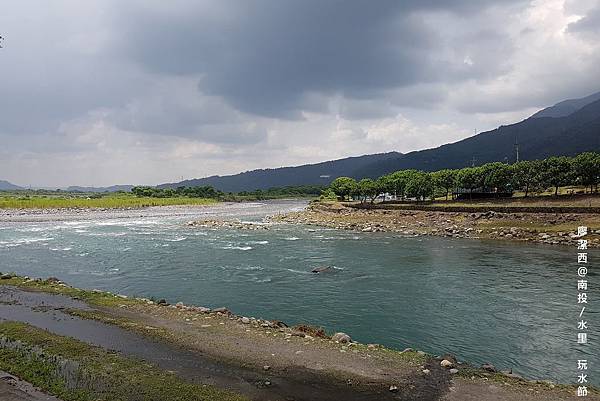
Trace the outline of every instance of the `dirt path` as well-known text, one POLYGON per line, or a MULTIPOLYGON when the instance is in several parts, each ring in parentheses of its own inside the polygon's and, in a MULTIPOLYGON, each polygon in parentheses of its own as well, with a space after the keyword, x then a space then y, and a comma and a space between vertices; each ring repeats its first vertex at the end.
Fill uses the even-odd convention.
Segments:
MULTIPOLYGON (((138 322, 164 328, 173 334, 172 341, 202 353, 227 358, 239 358, 251 365, 267 364, 283 375, 293 373, 295 369, 333 375, 355 383, 369 386, 378 392, 380 399, 405 399, 413 400, 428 399, 444 401, 553 401, 580 400, 571 389, 558 388, 553 385, 516 380, 498 380, 497 376, 471 378, 449 375, 447 370, 439 368, 439 360, 433 359, 415 368, 398 361, 397 356, 383 349, 371 349, 359 346, 351 352, 342 352, 345 346, 328 342, 306 340, 298 336, 284 337, 285 341, 271 335, 271 330, 256 326, 242 324, 225 316, 205 316, 203 320, 191 320, 187 311, 176 308, 151 308, 141 307, 107 311, 138 322), (389 384, 396 385, 405 392, 407 388, 414 388, 405 397, 389 393, 389 384), (422 369, 430 369, 430 374, 423 374, 422 369)), ((600 400, 599 394, 590 394, 587 399, 600 400)))
MULTIPOLYGON (((213 330, 200 330, 206 323, 195 328, 174 319, 174 315, 167 313, 164 317, 123 309, 103 308, 102 311, 111 315, 131 318, 129 322, 139 321, 142 328, 152 331, 163 327, 177 336, 176 344, 138 335, 139 330, 131 331, 95 320, 82 319, 64 312, 75 309, 87 314, 97 312, 80 301, 59 295, 27 291, 8 286, 0 286, 0 320, 20 321, 59 335, 64 335, 152 363, 162 369, 175 372, 185 379, 194 382, 213 385, 242 394, 252 399, 264 401, 303 400, 325 401, 330 400, 366 401, 385 400, 437 400, 447 387, 446 372, 439 367, 431 366, 432 374, 426 379, 420 372, 418 364, 390 366, 387 372, 376 364, 366 363, 361 366, 358 358, 349 351, 346 359, 338 349, 317 348, 295 341, 261 341, 259 336, 245 333, 245 325, 216 314, 209 315, 213 330), (351 368, 342 379, 329 375, 330 361, 334 361, 336 367, 343 369, 345 359, 351 368), (368 381, 374 377, 387 377, 386 383, 368 381), (389 392, 390 381, 400 388, 397 392, 389 392), (376 372, 374 376, 367 374, 371 369, 376 372), (261 364, 252 363, 260 360, 261 364)), ((176 308, 154 307, 159 311, 181 311, 176 308)))

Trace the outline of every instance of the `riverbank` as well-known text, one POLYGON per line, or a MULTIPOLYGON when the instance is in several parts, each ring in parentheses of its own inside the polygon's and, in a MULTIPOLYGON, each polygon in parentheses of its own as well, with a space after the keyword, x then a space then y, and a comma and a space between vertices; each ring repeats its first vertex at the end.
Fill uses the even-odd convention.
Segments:
POLYGON ((130 194, 111 194, 71 195, 67 194, 63 196, 59 195, 47 196, 32 195, 26 194, 27 195, 4 196, 0 196, 0 210, 22 210, 35 209, 39 210, 50 209, 109 209, 140 208, 156 206, 202 205, 213 204, 217 202, 215 199, 187 197, 182 196, 161 198, 153 197, 140 197, 130 194))
MULTIPOLYGON (((159 300, 134 298, 97 291, 86 291, 73 288, 55 279, 42 281, 4 275, 0 283, 0 318, 16 320, 49 330, 54 335, 68 335, 87 343, 110 346, 110 338, 121 346, 120 353, 125 355, 131 350, 121 345, 152 341, 154 345, 144 346, 159 349, 151 354, 143 354, 146 363, 163 364, 162 359, 152 360, 152 355, 167 352, 174 357, 174 366, 164 366, 187 380, 198 380, 200 384, 215 386, 255 400, 386 400, 560 400, 575 399, 573 387, 524 380, 515 375, 494 372, 491 365, 479 370, 457 361, 450 354, 437 357, 408 349, 402 352, 384 348, 378 345, 356 343, 347 335, 336 333, 332 335, 305 325, 287 327, 285 323, 231 314, 226 308, 212 309, 159 300), (193 354, 203 362, 184 369, 186 362, 193 354), (93 331, 101 334, 84 336, 91 331, 87 322, 98 324, 93 331), (110 331, 111 335, 101 335, 115 328, 131 334, 110 331), (65 311, 72 317, 64 321, 65 311), (59 316, 59 322, 53 321, 53 316, 59 316), (134 334, 138 339, 126 338, 134 334), (165 352, 161 347, 173 348, 165 352)), ((29 340, 18 336, 18 330, 12 330, 12 340, 29 340)), ((181 394, 181 399, 196 399, 181 394)), ((600 399, 594 391, 591 399, 600 399)), ((10 372, 10 364, 3 368, 10 372)))
POLYGON ((272 216, 269 220, 273 222, 315 225, 339 229, 366 232, 392 232, 408 236, 438 236, 460 238, 505 240, 556 245, 573 245, 578 226, 587 226, 591 233, 586 237, 589 247, 600 247, 600 214, 588 213, 517 212, 503 213, 488 211, 483 207, 479 212, 472 212, 362 208, 350 207, 340 203, 324 202, 314 202, 303 211, 272 216))

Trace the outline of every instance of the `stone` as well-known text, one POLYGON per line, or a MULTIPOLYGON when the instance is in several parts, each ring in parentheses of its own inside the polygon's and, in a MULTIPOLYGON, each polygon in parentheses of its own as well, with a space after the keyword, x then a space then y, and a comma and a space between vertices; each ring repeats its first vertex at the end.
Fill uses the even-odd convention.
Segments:
POLYGON ((451 368, 453 367, 453 363, 450 361, 446 359, 445 359, 441 361, 440 366, 444 367, 445 368, 451 368))
POLYGON ((517 374, 513 373, 510 373, 506 374, 505 372, 505 376, 518 380, 522 381, 526 380, 523 377, 517 374))
POLYGON ((448 371, 452 374, 454 374, 458 373, 458 369, 454 368, 453 368, 448 371))
POLYGON ((168 304, 166 300, 164 299, 160 299, 157 303, 158 305, 162 305, 167 306, 168 304))
POLYGON ((335 333, 332 337, 332 340, 337 342, 340 343, 347 343, 351 342, 351 337, 348 335, 342 332, 337 332, 339 333, 335 333))
POLYGON ((411 348, 406 348, 402 351, 400 352, 402 353, 413 352, 413 349, 411 348))
POLYGON ((230 313, 228 309, 224 307, 218 307, 220 308, 213 309, 214 314, 215 313, 219 313, 228 314, 230 313))
POLYGON ((389 391, 395 393, 399 391, 398 387, 394 385, 392 385, 389 387, 389 391))
POLYGON ((248 324, 250 323, 250 319, 246 317, 242 317, 241 320, 242 323, 244 324, 248 324))
POLYGON ((423 369, 422 372, 427 375, 430 374, 430 370, 428 369, 423 369))
POLYGON ((496 372, 495 366, 489 363, 486 363, 482 365, 481 368, 482 369, 486 371, 494 373, 494 372, 496 372))
POLYGON ((271 369, 272 368, 268 365, 264 365, 263 367, 264 368, 262 369, 266 371, 271 369))
POLYGON ((181 302, 177 302, 176 305, 177 308, 182 309, 185 305, 184 306, 183 302, 179 301, 181 302))

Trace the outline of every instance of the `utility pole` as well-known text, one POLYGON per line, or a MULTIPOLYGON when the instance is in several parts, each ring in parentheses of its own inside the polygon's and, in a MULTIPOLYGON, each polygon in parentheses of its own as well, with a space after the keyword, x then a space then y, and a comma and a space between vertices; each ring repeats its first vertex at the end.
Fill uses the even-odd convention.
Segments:
POLYGON ((515 145, 516 161, 518 164, 519 160, 519 146, 517 137, 515 137, 515 145))
POLYGON ((475 167, 475 160, 476 160, 474 156, 473 155, 471 162, 471 167, 475 167))

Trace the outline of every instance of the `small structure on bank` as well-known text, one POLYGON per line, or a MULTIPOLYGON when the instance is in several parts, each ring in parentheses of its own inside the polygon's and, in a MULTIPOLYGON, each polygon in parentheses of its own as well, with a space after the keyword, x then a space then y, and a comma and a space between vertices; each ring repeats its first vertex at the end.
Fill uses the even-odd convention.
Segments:
POLYGON ((470 189, 464 188, 457 188, 453 191, 452 195, 453 199, 459 200, 482 199, 509 198, 513 196, 513 190, 500 190, 497 188, 491 188, 481 187, 479 188, 470 189))

